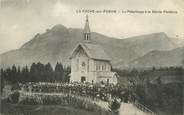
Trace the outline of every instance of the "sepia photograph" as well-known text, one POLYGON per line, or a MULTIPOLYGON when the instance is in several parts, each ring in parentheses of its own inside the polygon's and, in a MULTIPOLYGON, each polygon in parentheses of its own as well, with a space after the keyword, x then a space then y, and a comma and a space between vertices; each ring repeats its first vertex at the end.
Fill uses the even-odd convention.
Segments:
POLYGON ((0 0, 0 99, 0 115, 184 115, 184 0, 0 0))

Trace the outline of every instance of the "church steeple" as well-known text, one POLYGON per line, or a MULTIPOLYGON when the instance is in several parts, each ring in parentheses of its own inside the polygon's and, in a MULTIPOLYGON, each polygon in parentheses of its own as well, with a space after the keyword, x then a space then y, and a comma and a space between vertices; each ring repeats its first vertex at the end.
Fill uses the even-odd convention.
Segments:
POLYGON ((90 30, 88 18, 88 15, 86 15, 86 19, 85 26, 83 32, 84 37, 84 41, 90 41, 91 38, 90 33, 91 35, 90 30))

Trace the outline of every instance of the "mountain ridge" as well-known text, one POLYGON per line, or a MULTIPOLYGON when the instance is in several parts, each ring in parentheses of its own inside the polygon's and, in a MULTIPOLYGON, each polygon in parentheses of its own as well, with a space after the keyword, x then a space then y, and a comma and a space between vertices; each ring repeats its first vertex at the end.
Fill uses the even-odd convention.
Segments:
POLYGON ((139 68, 143 68, 148 67, 146 68, 157 67, 169 67, 170 65, 175 66, 184 66, 184 63, 181 62, 184 61, 184 47, 180 47, 178 48, 166 51, 157 51, 159 50, 152 51, 139 58, 136 59, 128 63, 132 67, 139 68))
MULTIPOLYGON (((70 65, 70 62, 69 57, 73 49, 77 44, 83 40, 83 38, 82 29, 74 28, 67 28, 60 24, 55 26, 54 26, 50 29, 46 29, 46 31, 45 32, 41 34, 39 33, 34 36, 34 38, 22 45, 19 49, 6 52, 0 55, 1 65, 2 67, 6 67, 11 65, 14 64, 22 66, 29 65, 34 62, 39 62, 46 63, 50 62, 53 65, 58 62, 61 62, 67 65, 70 65)), ((164 32, 148 34, 139 36, 132 37, 124 39, 120 39, 112 37, 107 36, 96 32, 92 32, 91 35, 92 36, 92 40, 101 45, 104 49, 107 54, 109 54, 112 59, 112 65, 114 66, 123 65, 127 66, 128 63, 132 61, 143 56, 147 53, 154 50, 168 50, 173 49, 177 46, 174 45, 170 39, 164 32)))

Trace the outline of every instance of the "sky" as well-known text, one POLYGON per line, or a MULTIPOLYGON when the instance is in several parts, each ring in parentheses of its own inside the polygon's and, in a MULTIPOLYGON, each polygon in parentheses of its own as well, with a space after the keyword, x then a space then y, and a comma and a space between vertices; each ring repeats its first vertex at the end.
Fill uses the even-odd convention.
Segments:
POLYGON ((30 40, 38 33, 44 33, 46 29, 52 28, 55 24, 61 24, 69 28, 84 28, 85 18, 86 14, 88 14, 89 18, 90 25, 91 31, 101 33, 108 36, 112 37, 116 37, 121 39, 133 36, 159 32, 165 32, 168 36, 179 39, 184 39, 184 0, 79 0, 16 0, 0 0, 0 54, 7 51, 20 48, 23 44, 30 40), (125 11, 129 10, 136 11, 143 11, 147 10, 152 11, 161 11, 165 10, 170 11, 177 11, 177 13, 150 13, 148 14, 142 13, 81 13, 76 12, 80 10, 93 10, 98 11, 108 10, 125 11))

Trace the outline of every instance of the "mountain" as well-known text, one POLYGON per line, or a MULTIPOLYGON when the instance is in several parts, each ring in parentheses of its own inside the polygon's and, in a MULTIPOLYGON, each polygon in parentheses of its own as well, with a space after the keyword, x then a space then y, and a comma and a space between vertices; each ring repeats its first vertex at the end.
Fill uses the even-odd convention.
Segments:
POLYGON ((131 67, 140 68, 151 67, 155 66, 153 67, 161 67, 178 66, 183 66, 184 64, 184 47, 179 47, 181 48, 172 49, 174 50, 164 51, 152 51, 143 56, 136 59, 130 62, 129 65, 131 67))
MULTIPOLYGON (((143 35, 132 37, 125 39, 121 40, 123 41, 123 45, 127 45, 128 47, 126 48, 133 48, 133 49, 137 54, 138 56, 133 58, 133 60, 137 58, 138 57, 140 57, 151 51, 157 50, 162 51, 173 49, 177 47, 177 46, 172 40, 172 38, 170 38, 163 32, 159 32, 161 33, 155 33, 144 35, 143 35)), ((125 66, 125 68, 129 66, 129 61, 127 61, 123 59, 121 59, 123 60, 117 63, 119 64, 115 64, 119 67, 120 66, 124 68, 125 66)), ((132 62, 132 57, 131 60, 132 62)), ((120 44, 122 44, 121 42, 120 44)))
MULTIPOLYGON (((35 35, 33 39, 23 45, 21 48, 4 53, 0 55, 0 66, 2 67, 6 67, 10 66, 14 64, 21 66, 29 65, 34 62, 39 62, 46 63, 50 62, 53 66, 57 63, 55 62, 61 62, 67 65, 71 64, 70 63, 69 57, 70 57, 72 51, 77 44, 83 40, 83 38, 82 29, 66 28, 65 26, 61 25, 57 25, 50 29, 47 29, 45 33, 41 34, 39 33, 35 35)), ((109 56, 112 58, 112 64, 115 66, 122 66, 127 67, 129 63, 130 62, 140 57, 145 55, 147 53, 154 50, 160 50, 162 51, 175 48, 176 46, 172 41, 166 34, 162 32, 160 33, 156 33, 145 35, 138 36, 125 39, 119 39, 110 37, 94 32, 91 33, 92 39, 93 41, 101 45, 109 56)))

